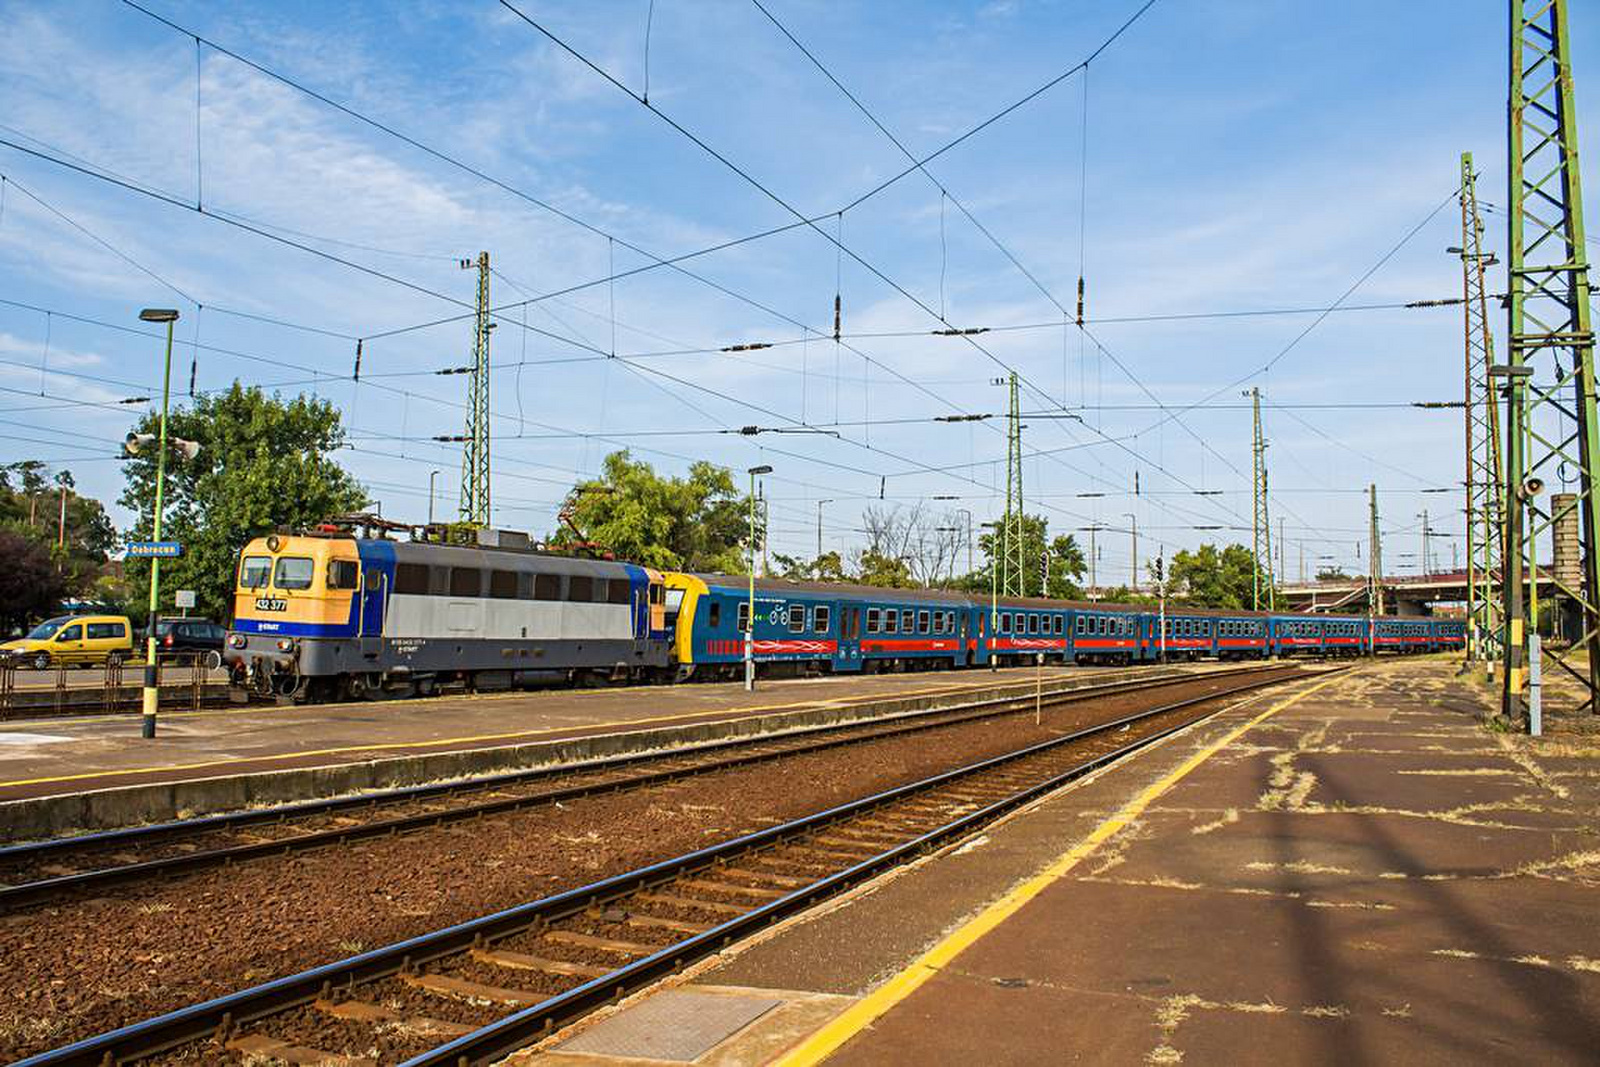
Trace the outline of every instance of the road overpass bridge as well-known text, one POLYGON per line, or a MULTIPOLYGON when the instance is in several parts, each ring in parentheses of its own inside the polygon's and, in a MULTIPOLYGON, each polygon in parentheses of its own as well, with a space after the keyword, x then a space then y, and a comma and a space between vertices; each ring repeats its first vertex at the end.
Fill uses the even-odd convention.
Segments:
MULTIPOLYGON (((1444 604, 1464 604, 1467 596, 1467 574, 1463 569, 1408 576, 1386 576, 1382 581, 1384 607, 1387 614, 1424 615, 1433 614, 1436 606, 1444 604)), ((1324 612, 1332 614, 1366 614, 1369 610, 1367 581, 1365 576, 1281 585, 1278 592, 1289 610, 1299 612, 1324 612)), ((1548 569, 1541 568, 1539 595, 1543 598, 1555 595, 1555 585, 1548 569)))

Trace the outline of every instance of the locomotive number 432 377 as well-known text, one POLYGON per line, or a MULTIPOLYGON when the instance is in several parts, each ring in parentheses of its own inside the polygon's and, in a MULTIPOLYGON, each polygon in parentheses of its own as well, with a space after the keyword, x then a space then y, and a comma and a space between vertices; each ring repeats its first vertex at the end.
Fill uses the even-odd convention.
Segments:
POLYGON ((261 597, 255 600, 255 608, 260 611, 275 612, 282 612, 287 610, 287 601, 281 598, 261 597))

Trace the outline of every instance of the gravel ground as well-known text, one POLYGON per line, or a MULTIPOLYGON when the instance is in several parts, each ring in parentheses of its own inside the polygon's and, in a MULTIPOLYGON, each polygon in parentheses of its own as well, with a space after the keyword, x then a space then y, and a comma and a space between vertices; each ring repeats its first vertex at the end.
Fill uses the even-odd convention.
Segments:
MULTIPOLYGON (((0 1057, 9 1061, 205 999, 588 882, 978 759, 1153 705, 1227 688, 1238 681, 1218 676, 1144 695, 1129 694, 1047 710, 1041 729, 1028 713, 695 777, 681 782, 281 859, 269 859, 0 917, 0 957, 12 965, 0 991, 0 1057)), ((394 990, 407 999, 425 996, 414 990, 394 990)))

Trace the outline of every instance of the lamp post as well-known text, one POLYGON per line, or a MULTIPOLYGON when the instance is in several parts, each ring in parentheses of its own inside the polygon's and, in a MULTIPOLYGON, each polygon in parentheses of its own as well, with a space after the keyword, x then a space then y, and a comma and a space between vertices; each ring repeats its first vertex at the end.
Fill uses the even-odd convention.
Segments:
POLYGON ((817 548, 816 555, 819 560, 823 553, 823 506, 830 503, 835 502, 831 499, 819 499, 817 502, 817 548))
MULTIPOLYGON (((171 364, 174 324, 179 317, 178 310, 146 308, 138 314, 141 321, 167 324, 161 413, 159 423, 156 485, 153 518, 152 540, 159 541, 162 535, 162 518, 164 499, 164 479, 167 445, 167 429, 171 364)), ((152 556, 147 625, 147 654, 143 680, 142 701, 142 738, 149 739, 155 738, 159 695, 157 667, 157 648, 156 631, 159 601, 160 557, 152 556)))
POLYGON ((747 469, 750 478, 749 511, 749 554, 748 607, 744 641, 745 691, 753 691, 755 687, 755 669, 753 645, 753 636, 755 621, 755 547, 756 511, 755 480, 757 476, 771 473, 773 468, 769 465, 760 465, 747 469))
POLYGON ((991 543, 989 555, 989 566, 991 581, 991 613, 989 630, 990 638, 990 649, 989 664, 992 672, 998 672, 998 662, 996 651, 998 640, 997 628, 998 624, 997 572, 996 564, 997 542, 1002 523, 996 522, 982 523, 983 528, 994 530, 994 539, 991 543))
POLYGON ((435 502, 435 481, 437 477, 441 472, 437 470, 430 471, 428 499, 428 525, 433 525, 435 516, 434 506, 435 502))

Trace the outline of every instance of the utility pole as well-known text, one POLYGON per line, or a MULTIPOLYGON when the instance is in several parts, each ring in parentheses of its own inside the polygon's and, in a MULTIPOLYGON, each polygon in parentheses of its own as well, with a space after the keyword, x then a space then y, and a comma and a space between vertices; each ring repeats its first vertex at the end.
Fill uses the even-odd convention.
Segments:
POLYGON ((1504 537, 1503 522, 1504 511, 1499 410, 1489 369, 1494 365, 1493 340, 1489 317, 1485 269, 1498 263, 1493 254, 1482 251, 1484 227, 1478 208, 1471 152, 1461 154, 1462 243, 1456 250, 1462 262, 1465 353, 1464 419, 1466 454, 1465 488, 1468 638, 1465 652, 1466 662, 1480 661, 1489 664, 1501 657, 1503 606, 1498 586, 1504 537))
POLYGON ((65 530, 67 501, 67 486, 63 483, 60 488, 60 496, 58 526, 58 548, 64 552, 66 540, 65 530))
POLYGON ((1009 394, 1008 426, 1007 495, 1001 536, 1000 594, 1010 596, 1023 596, 1025 592, 1024 559, 1024 511, 1020 409, 1018 376, 1013 370, 1006 379, 996 379, 996 384, 1007 384, 1009 394))
POLYGON ((817 545, 816 556, 819 560, 823 553, 823 506, 834 501, 830 499, 819 499, 817 502, 817 545))
POLYGON ((1284 533, 1285 519, 1280 516, 1279 523, 1278 554, 1278 565, 1275 573, 1279 580, 1287 580, 1287 570, 1285 558, 1286 552, 1286 539, 1284 533))
POLYGON ((1138 534, 1136 513, 1124 513, 1130 520, 1131 546, 1132 554, 1130 568, 1130 591, 1137 593, 1139 579, 1138 564, 1139 560, 1138 547, 1138 534))
POLYGON ((1274 607, 1271 531, 1268 503, 1268 486, 1265 459, 1266 442, 1263 436, 1260 406, 1260 391, 1256 386, 1241 394, 1252 399, 1253 421, 1252 453, 1253 457, 1253 513, 1252 520, 1254 569, 1252 587, 1252 608, 1270 610, 1274 607))
POLYGON ((460 518, 462 522, 483 527, 489 526, 491 518, 490 480, 490 332, 493 327, 490 316, 490 277, 489 254, 483 250, 475 260, 460 260, 461 269, 478 269, 478 278, 473 347, 473 363, 470 377, 462 471, 460 518))
POLYGON ((1381 553, 1381 541, 1379 525, 1379 515, 1375 484, 1369 484, 1369 547, 1368 551, 1369 571, 1369 615, 1381 616, 1384 612, 1381 553))
POLYGON ((1538 545, 1576 508, 1580 520, 1577 587, 1551 573, 1557 598, 1572 603, 1580 634, 1568 649, 1549 648, 1548 657, 1579 685, 1582 707, 1600 713, 1600 504, 1591 469, 1600 448, 1586 240, 1582 208, 1575 101, 1566 0, 1513 0, 1510 38, 1508 252, 1510 423, 1506 446, 1507 530, 1502 587, 1507 628, 1502 713, 1514 723, 1525 723, 1526 643, 1537 626, 1538 545), (1565 492, 1541 498, 1545 480, 1559 476, 1565 492), (1525 575, 1532 585, 1526 602, 1521 593, 1525 575))
POLYGON ((766 577, 770 575, 770 571, 768 559, 768 543, 770 539, 770 513, 769 502, 764 496, 764 481, 758 488, 759 497, 761 508, 762 536, 762 560, 761 564, 762 576, 766 577))
POLYGON ((1098 598, 1098 588, 1096 572, 1097 557, 1098 555, 1096 537, 1099 526, 1092 526, 1086 529, 1090 537, 1089 565, 1090 581, 1089 598, 1091 602, 1096 602, 1098 598))
POLYGON ((1431 572, 1430 555, 1430 533, 1428 512, 1425 508, 1420 516, 1421 522, 1421 551, 1419 557, 1419 575, 1426 575, 1431 572))

